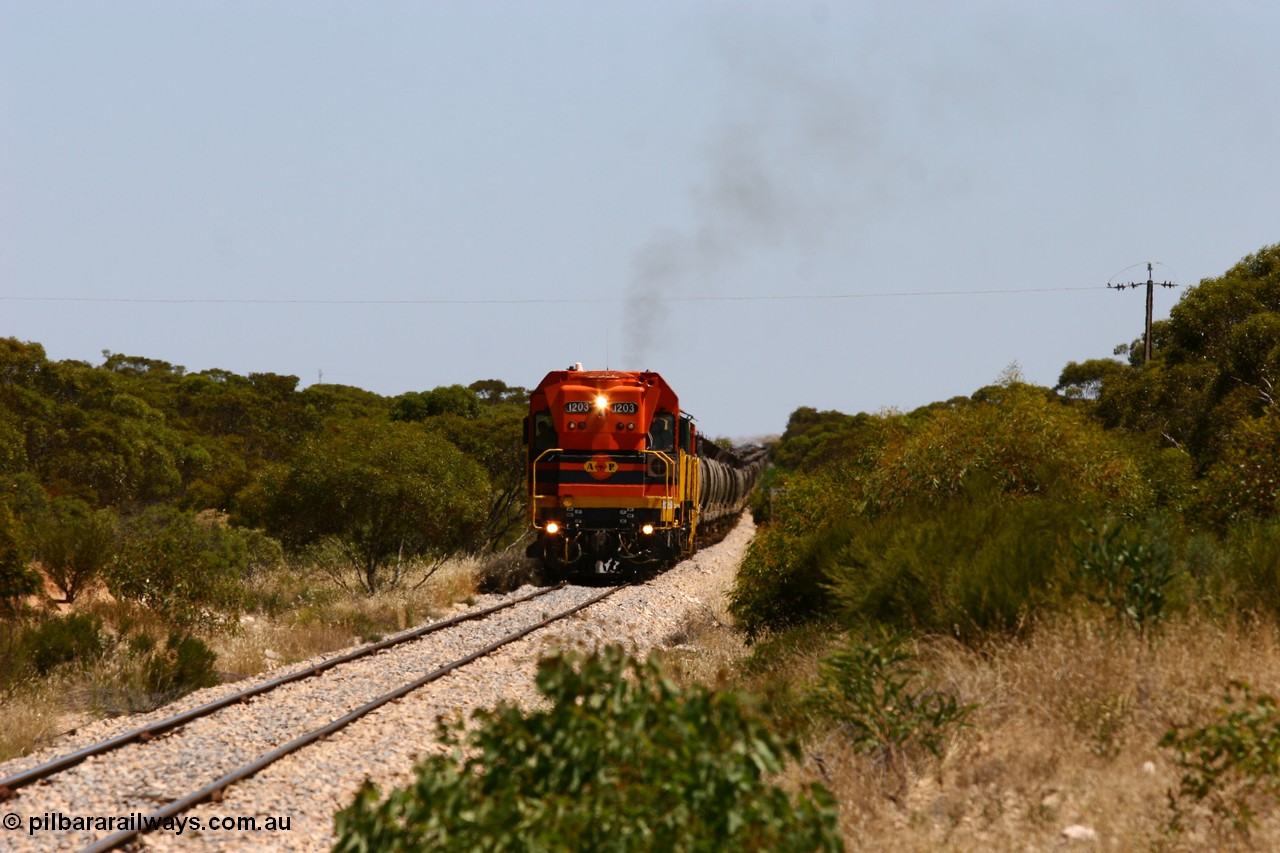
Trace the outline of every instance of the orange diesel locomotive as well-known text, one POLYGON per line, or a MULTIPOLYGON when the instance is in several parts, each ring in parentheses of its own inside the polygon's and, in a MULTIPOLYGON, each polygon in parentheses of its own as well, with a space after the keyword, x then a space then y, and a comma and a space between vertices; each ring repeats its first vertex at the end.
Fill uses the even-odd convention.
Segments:
POLYGON ((528 503, 537 539, 526 551, 554 575, 630 573, 667 566, 692 553, 696 542, 723 528, 740 512, 764 465, 763 451, 753 450, 746 460, 699 437, 692 419, 680 409, 678 397, 661 376, 653 372, 585 371, 579 366, 549 373, 531 394, 526 430, 528 503))

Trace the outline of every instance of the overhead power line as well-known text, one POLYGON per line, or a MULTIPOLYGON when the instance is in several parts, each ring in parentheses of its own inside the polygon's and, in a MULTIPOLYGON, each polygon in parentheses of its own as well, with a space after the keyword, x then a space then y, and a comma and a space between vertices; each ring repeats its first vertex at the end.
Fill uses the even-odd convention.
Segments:
MULTIPOLYGON (((87 297, 63 296, 14 296, 0 295, 0 301, 17 302, 121 304, 278 305, 386 305, 390 306, 435 305, 476 305, 587 304, 625 303, 635 300, 629 296, 569 298, 548 298, 390 299, 175 298, 87 297)), ((1090 287, 1060 287, 1056 288, 1031 288, 907 291, 889 291, 869 293, 740 295, 651 295, 643 297, 645 301, 672 302, 826 301, 880 298, 954 296, 1045 293, 1095 290, 1090 287)))

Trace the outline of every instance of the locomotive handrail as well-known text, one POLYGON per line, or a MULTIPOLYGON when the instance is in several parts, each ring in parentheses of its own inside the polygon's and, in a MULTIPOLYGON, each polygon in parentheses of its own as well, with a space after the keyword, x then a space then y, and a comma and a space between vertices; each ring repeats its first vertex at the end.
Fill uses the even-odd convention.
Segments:
POLYGON ((692 496, 691 505, 688 521, 689 532, 688 541, 690 549, 694 547, 695 538, 701 514, 701 490, 702 470, 700 457, 693 455, 689 457, 690 474, 685 483, 686 494, 692 496))
MULTIPOLYGON (((664 480, 664 489, 667 497, 673 501, 673 509, 674 505, 675 497, 672 493, 675 482, 675 461, 662 450, 652 449, 645 449, 641 452, 646 455, 651 454, 660 457, 665 463, 664 467, 666 472, 664 480)), ((674 520, 667 526, 675 526, 674 520)), ((647 474, 647 462, 645 466, 647 474)))
POLYGON ((535 541, 526 548, 527 556, 541 559, 551 574, 578 575, 641 572, 694 553, 697 547, 725 530, 726 515, 745 500, 743 494, 760 474, 762 448, 725 448, 703 437, 670 385, 654 371, 583 370, 577 363, 568 370, 551 370, 529 396, 529 423, 526 486, 535 541), (575 429, 571 434, 546 429, 557 424, 575 429), (538 469, 547 464, 551 492, 538 469), (542 450, 550 443, 560 444, 567 441, 567 449, 542 450), (589 420, 573 418, 593 412, 597 415, 589 420), (548 526, 564 536, 547 533, 548 526))
POLYGON ((541 531, 542 526, 538 525, 537 520, 537 508, 536 499, 545 496, 539 494, 537 488, 537 467, 544 457, 550 454, 563 452, 563 448, 549 448, 538 455, 531 464, 531 498, 529 506, 532 527, 541 531))
MULTIPOLYGON (((537 466, 549 455, 557 453, 563 453, 565 449, 556 447, 544 450, 533 460, 530 466, 530 494, 531 498, 529 507, 531 523, 535 529, 541 530, 544 526, 537 524, 537 511, 536 498, 550 496, 539 493, 537 479, 537 466)), ((664 489, 667 497, 672 501, 674 510, 676 499, 672 492, 678 478, 675 468, 677 462, 664 451, 653 449, 643 449, 641 454, 658 456, 665 462, 664 489)), ((669 526, 675 525, 674 520, 669 526)))

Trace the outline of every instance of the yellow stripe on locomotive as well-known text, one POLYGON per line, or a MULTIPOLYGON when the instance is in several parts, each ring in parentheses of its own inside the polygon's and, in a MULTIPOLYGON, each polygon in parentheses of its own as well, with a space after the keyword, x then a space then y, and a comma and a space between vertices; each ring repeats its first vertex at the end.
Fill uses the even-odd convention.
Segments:
POLYGON ((720 517, 732 509, 719 498, 732 498, 739 511, 764 462, 752 465, 754 475, 733 476, 733 493, 708 492, 708 485, 729 482, 721 468, 729 464, 699 450, 703 445, 692 419, 680 409, 678 397, 658 373, 649 372, 586 371, 577 368, 549 373, 532 393, 526 431, 528 506, 536 540, 527 550, 553 574, 622 573, 661 568, 693 553, 704 506, 720 517))

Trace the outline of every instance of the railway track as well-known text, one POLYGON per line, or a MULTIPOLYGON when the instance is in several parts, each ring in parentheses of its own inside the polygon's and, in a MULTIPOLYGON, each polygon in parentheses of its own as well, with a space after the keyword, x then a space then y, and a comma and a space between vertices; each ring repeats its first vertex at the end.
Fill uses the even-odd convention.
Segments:
MULTIPOLYGON (((601 602, 624 587, 599 590, 560 586, 549 588, 408 632, 323 661, 89 745, 0 779, 0 795, 7 813, 43 814, 50 823, 54 814, 133 816, 126 830, 95 833, 24 833, 29 846, 15 845, 12 849, 78 849, 103 852, 136 843, 140 835, 202 803, 221 801, 227 789, 308 746, 327 739, 357 721, 498 650, 601 602)), ((11 843, 20 840, 11 832, 0 838, 11 843)))

